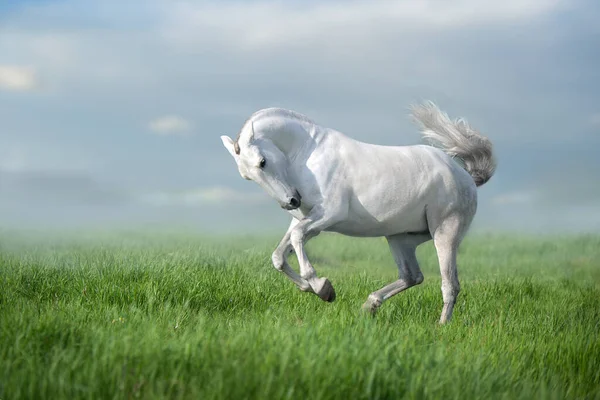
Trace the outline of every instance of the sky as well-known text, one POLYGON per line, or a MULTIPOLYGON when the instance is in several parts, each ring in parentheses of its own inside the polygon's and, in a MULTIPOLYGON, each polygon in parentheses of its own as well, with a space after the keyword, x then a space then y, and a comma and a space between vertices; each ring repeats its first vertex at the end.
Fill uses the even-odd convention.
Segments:
POLYGON ((411 103, 432 99, 452 117, 464 117, 493 142, 499 166, 494 177, 479 190, 479 207, 472 229, 545 232, 600 231, 600 23, 600 3, 593 0, 505 0, 500 2, 423 0, 387 1, 162 1, 13 0, 0 2, 0 227, 45 227, 56 228, 114 226, 184 227, 206 231, 285 231, 290 217, 254 183, 241 179, 233 160, 220 141, 220 135, 235 136, 247 117, 258 109, 274 106, 292 109, 359 140, 386 145, 420 144, 420 137, 407 112, 411 103))

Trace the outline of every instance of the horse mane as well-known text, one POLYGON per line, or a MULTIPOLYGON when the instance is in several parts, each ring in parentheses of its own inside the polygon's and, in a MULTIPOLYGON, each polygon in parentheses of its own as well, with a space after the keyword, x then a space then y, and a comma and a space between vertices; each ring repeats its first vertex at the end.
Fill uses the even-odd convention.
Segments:
POLYGON ((272 107, 259 110, 255 112, 245 121, 237 135, 233 143, 235 152, 239 155, 240 152, 239 141, 248 124, 254 122, 259 117, 268 117, 274 115, 282 116, 312 124, 316 123, 311 119, 305 115, 295 111, 287 109, 275 107, 272 107))

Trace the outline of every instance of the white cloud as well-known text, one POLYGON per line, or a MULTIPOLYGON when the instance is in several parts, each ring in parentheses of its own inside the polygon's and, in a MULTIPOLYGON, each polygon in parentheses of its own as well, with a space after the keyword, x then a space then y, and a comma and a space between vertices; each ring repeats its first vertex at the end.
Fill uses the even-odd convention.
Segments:
POLYGON ((325 44, 334 38, 336 42, 362 40, 388 31, 422 31, 464 28, 475 25, 486 26, 498 23, 532 19, 556 9, 561 0, 511 0, 492 2, 482 2, 478 0, 464 0, 456 2, 444 2, 437 0, 424 1, 377 1, 361 2, 331 1, 302 6, 292 2, 278 2, 262 1, 221 3, 184 1, 176 3, 167 15, 168 21, 164 28, 164 36, 177 42, 190 43, 223 41, 250 50, 291 44, 325 44))
POLYGON ((250 193, 238 191, 230 188, 217 186, 211 187, 195 189, 179 192, 161 192, 153 193, 143 196, 141 200, 146 203, 157 206, 171 206, 175 205, 182 206, 189 206, 241 202, 245 204, 252 203, 259 203, 268 199, 265 194, 258 192, 252 192, 250 193))
POLYGON ((38 85, 38 81, 34 69, 30 67, 17 66, 11 65, 0 65, 0 89, 15 91, 29 91, 35 89, 38 85))
POLYGON ((167 115, 156 119, 152 121, 148 124, 148 128, 154 132, 161 135, 184 134, 189 132, 191 128, 191 123, 185 119, 179 116, 175 115, 167 115))

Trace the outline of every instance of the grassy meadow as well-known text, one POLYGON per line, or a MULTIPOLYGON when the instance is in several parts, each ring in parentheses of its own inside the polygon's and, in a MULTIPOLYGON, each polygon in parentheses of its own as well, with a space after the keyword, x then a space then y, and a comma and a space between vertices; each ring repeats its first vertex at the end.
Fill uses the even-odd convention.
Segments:
POLYGON ((190 234, 146 234, 125 232, 54 237, 6 232, 0 235, 0 399, 157 398, 205 399, 421 399, 425 398, 464 399, 600 399, 600 236, 532 237, 469 234, 459 253, 459 274, 462 290, 450 325, 437 325, 442 306, 438 265, 431 242, 420 247, 418 255, 426 282, 387 301, 374 319, 363 316, 359 310, 369 293, 396 279, 396 268, 384 239, 358 239, 323 234, 309 242, 308 253, 320 275, 330 278, 337 292, 336 302, 329 304, 310 294, 302 293, 270 264, 270 255, 279 237, 213 237, 190 234))

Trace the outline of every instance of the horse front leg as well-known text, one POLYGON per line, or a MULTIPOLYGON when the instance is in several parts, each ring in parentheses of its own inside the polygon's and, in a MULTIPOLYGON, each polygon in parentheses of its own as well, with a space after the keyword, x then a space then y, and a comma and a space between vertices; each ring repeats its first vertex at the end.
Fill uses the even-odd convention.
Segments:
POLYGON ((317 236, 320 232, 333 224, 338 219, 333 215, 327 215, 321 207, 315 207, 307 216, 296 224, 291 230, 290 238, 291 244, 297 256, 301 272, 300 276, 309 283, 312 292, 319 296, 323 301, 332 302, 336 299, 336 294, 332 284, 326 277, 319 278, 308 258, 304 248, 305 243, 311 238, 317 236))
POLYGON ((273 266, 280 272, 284 273, 301 291, 308 292, 313 292, 312 288, 307 280, 304 279, 291 268, 287 261, 288 256, 294 251, 291 242, 291 233, 294 228, 299 222, 297 219, 293 218, 287 231, 272 255, 273 266))

